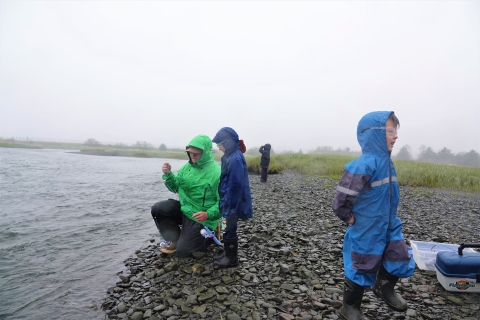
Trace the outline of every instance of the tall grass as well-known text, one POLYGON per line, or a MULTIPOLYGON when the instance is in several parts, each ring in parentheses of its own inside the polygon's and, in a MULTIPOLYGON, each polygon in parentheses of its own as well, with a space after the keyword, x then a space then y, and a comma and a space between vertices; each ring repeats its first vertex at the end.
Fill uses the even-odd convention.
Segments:
MULTIPOLYGON (((408 186, 436 188, 472 192, 480 192, 480 168, 454 166, 450 165, 441 165, 398 160, 394 162, 397 173, 399 184, 403 186, 408 186)), ((339 180, 343 173, 345 165, 354 159, 353 157, 337 155, 295 154, 272 155, 269 167, 269 173, 276 173, 288 170, 292 170, 303 174, 331 178, 339 180)), ((248 167, 250 172, 255 173, 260 173, 260 161, 261 155, 256 157, 246 157, 248 167)))
POLYGON ((42 147, 27 144, 19 143, 18 143, 0 142, 0 147, 9 148, 26 148, 35 149, 39 149, 42 147))
POLYGON ((54 149, 77 150, 84 147, 84 144, 73 143, 51 142, 27 141, 13 141, 2 139, 0 139, 0 147, 11 148, 23 148, 50 149, 54 149))
POLYGON ((454 190, 480 192, 480 168, 456 166, 454 165, 442 165, 410 161, 399 160, 394 161, 397 172, 397 177, 400 185, 416 186, 421 187, 430 187, 454 190))
MULTIPOLYGON (((299 173, 309 175, 315 175, 334 178, 337 178, 341 176, 343 172, 345 164, 354 159, 351 157, 339 155, 315 154, 296 154, 291 153, 287 154, 275 155, 271 157, 271 161, 268 169, 269 173, 278 173, 287 170, 293 170, 299 173)), ((261 173, 260 162, 261 156, 249 157, 246 159, 250 172, 257 173, 261 173)))

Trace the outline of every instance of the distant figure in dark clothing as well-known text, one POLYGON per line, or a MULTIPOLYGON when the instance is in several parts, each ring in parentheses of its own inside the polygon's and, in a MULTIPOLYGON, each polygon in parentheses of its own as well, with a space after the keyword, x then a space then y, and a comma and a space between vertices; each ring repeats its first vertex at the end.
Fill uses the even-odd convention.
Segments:
POLYGON ((270 155, 271 145, 267 143, 259 148, 259 151, 262 155, 260 164, 261 170, 261 177, 260 182, 267 182, 268 168, 270 161, 270 155))

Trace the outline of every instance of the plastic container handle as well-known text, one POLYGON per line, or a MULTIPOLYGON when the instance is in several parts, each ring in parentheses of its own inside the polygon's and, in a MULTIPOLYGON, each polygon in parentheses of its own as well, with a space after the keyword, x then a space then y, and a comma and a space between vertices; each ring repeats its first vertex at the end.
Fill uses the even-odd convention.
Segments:
POLYGON ((463 243, 459 246, 458 250, 458 254, 461 255, 463 255, 463 249, 466 248, 480 248, 480 243, 463 243))

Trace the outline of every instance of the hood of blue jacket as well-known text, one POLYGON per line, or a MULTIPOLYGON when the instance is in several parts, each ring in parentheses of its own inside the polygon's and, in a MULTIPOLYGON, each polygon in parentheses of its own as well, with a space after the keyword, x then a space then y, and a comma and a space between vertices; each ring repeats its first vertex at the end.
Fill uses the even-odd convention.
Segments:
POLYGON ((390 152, 387 146, 386 133, 386 129, 378 129, 386 126, 387 119, 393 111, 376 111, 364 115, 359 122, 357 128, 357 139, 361 147, 363 154, 372 154, 382 156, 389 156, 390 152))
POLYGON ((222 143, 225 149, 225 154, 228 154, 239 148, 240 144, 238 135, 235 130, 229 127, 224 127, 220 129, 212 140, 212 142, 217 143, 222 143))

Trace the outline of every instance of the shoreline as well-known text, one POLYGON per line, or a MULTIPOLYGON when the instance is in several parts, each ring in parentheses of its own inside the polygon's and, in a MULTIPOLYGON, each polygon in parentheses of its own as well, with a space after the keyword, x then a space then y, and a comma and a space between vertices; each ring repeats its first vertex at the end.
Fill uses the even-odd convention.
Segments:
MULTIPOLYGON (((114 151, 94 150, 90 150, 86 149, 88 150, 70 151, 66 152, 68 153, 82 155, 102 156, 119 157, 147 158, 168 159, 183 160, 188 161, 188 157, 186 156, 185 152, 166 152, 163 154, 158 154, 147 151, 140 150, 136 150, 132 151, 133 150, 122 152, 124 151, 114 151)), ((217 159, 218 156, 214 156, 215 161, 220 161, 220 158, 217 159)))
MULTIPOLYGON (((107 296, 101 303, 106 319, 242 319, 335 319, 342 305, 343 279, 342 245, 345 226, 330 209, 335 190, 331 180, 288 172, 269 176, 266 184, 260 184, 258 175, 250 175, 254 213, 254 219, 239 222, 239 267, 220 269, 213 267, 212 257, 219 249, 215 246, 193 258, 180 259, 173 255, 163 255, 156 246, 161 237, 152 238, 148 247, 136 250, 134 255, 125 261, 125 270, 118 273, 119 280, 115 286, 108 289, 107 296)), ((426 192, 417 192, 418 188, 402 187, 398 215, 403 221, 403 232, 408 244, 410 240, 455 243, 479 242, 480 236, 480 205, 477 197, 431 189, 426 192)), ((476 320, 480 311, 480 293, 447 292, 436 279, 435 272, 421 270, 417 268, 413 276, 399 281, 396 290, 407 301, 409 308, 405 314, 392 311, 367 288, 361 310, 371 319, 441 319, 476 320)))
MULTIPOLYGON (((87 155, 100 156, 121 157, 126 157, 145 158, 169 158, 164 156, 150 155, 142 155, 118 152, 105 151, 101 150, 82 150, 78 151, 72 151, 66 152, 72 154, 87 155)), ((172 157, 172 159, 178 159, 173 157, 172 157)))

